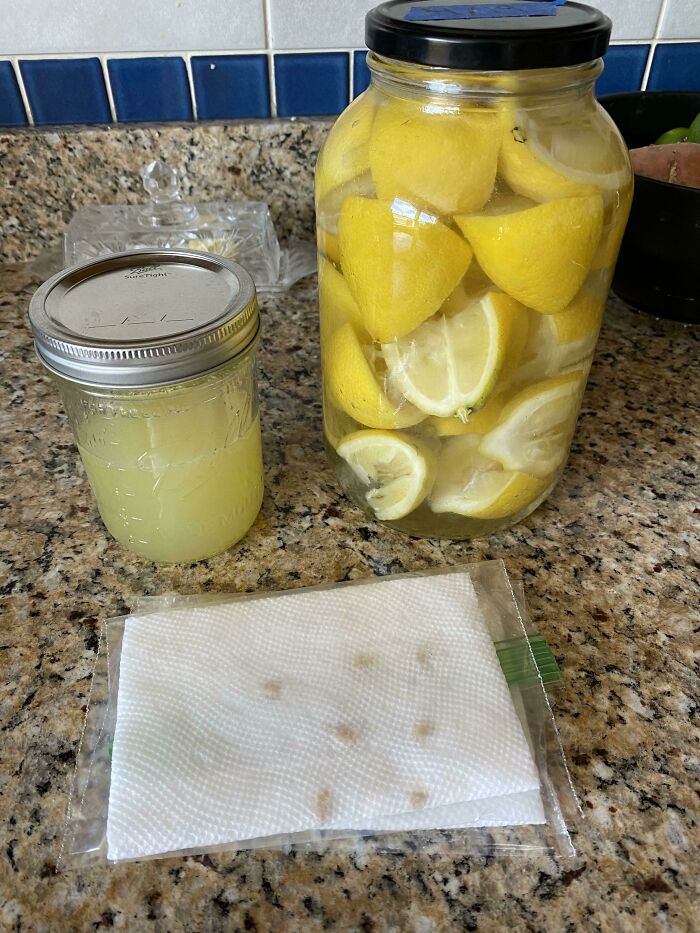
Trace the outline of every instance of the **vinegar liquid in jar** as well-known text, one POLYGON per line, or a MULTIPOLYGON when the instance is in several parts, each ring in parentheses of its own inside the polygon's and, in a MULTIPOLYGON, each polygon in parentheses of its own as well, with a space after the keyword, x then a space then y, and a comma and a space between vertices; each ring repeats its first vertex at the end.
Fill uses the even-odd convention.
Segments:
POLYGON ((243 268, 216 257, 182 251, 141 251, 113 256, 67 270, 41 287, 33 299, 30 313, 39 356, 57 380, 84 467, 104 524, 117 541, 144 557, 167 562, 196 561, 224 551, 245 535, 259 513, 263 492, 262 454, 256 380, 259 317, 253 282, 243 268))
POLYGON ((388 2, 368 13, 366 33, 372 84, 337 120, 320 154, 316 177, 317 234, 326 449, 347 496, 376 519, 411 534, 458 538, 479 536, 522 519, 547 497, 564 469, 601 323, 613 270, 631 203, 632 178, 627 151, 615 127, 593 98, 612 23, 598 11, 575 2, 554 8, 552 16, 513 18, 449 18, 450 4, 388 2))

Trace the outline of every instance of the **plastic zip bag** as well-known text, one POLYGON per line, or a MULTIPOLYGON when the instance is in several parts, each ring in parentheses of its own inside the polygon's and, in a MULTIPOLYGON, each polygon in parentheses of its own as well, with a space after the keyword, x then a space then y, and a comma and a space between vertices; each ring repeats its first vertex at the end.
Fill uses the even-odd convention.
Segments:
POLYGON ((571 781, 550 705, 527 636, 530 625, 521 584, 512 585, 501 560, 385 578, 373 578, 276 593, 146 597, 137 600, 132 615, 107 621, 101 635, 68 808, 64 836, 58 862, 63 869, 116 861, 108 856, 107 831, 113 745, 117 716, 122 643, 126 619, 147 618, 156 612, 223 606, 293 594, 382 585, 380 581, 418 579, 444 574, 467 573, 475 589, 480 610, 494 645, 517 646, 517 672, 508 676, 510 695, 536 767, 545 820, 542 824, 396 832, 309 828, 303 831, 158 852, 140 858, 201 854, 262 847, 322 851, 331 849, 394 852, 421 849, 459 854, 487 855, 541 853, 566 857, 576 854, 567 825, 577 820, 581 812, 571 781))

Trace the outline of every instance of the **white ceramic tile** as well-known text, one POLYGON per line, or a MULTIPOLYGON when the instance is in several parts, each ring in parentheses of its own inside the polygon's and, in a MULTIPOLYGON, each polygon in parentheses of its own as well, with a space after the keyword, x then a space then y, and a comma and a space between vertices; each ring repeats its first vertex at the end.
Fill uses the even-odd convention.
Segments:
POLYGON ((664 38, 691 39, 700 39, 700 0, 668 0, 660 35, 664 38))
MULTIPOLYGON (((367 11, 377 5, 378 0, 269 0, 270 4, 273 45, 277 49, 343 47, 361 47, 364 43, 364 17, 367 11)), ((661 0, 593 0, 593 5, 603 10, 614 21, 613 39, 618 40, 651 38, 654 34, 661 0)), ((700 6, 700 0, 680 0, 691 4, 696 3, 700 6)))
POLYGON ((257 49, 265 48, 265 39, 262 0, 132 0, 15 0, 3 0, 0 4, 2 11, 2 28, 0 32, 0 54, 134 52, 187 50, 191 51, 257 49))
MULTIPOLYGON (((651 39, 654 35, 662 0, 586 0, 591 5, 601 10, 609 16, 613 23, 612 40, 619 41, 634 39, 651 39)), ((700 0, 691 0, 691 2, 700 2, 700 0)))
POLYGON ((277 49, 354 48, 364 46, 364 19, 367 11, 378 5, 379 0, 269 0, 270 5, 272 40, 273 46, 277 49))

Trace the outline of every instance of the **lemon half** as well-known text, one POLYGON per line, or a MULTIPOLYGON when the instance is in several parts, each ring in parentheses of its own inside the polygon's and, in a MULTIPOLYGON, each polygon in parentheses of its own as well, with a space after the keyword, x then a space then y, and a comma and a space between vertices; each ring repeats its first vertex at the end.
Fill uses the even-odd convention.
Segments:
POLYGON ((436 471, 435 457, 429 447, 420 441, 397 432, 363 430, 351 434, 344 438, 337 448, 337 454, 346 461, 362 484, 370 487, 364 496, 379 520, 396 520, 404 517, 420 505, 432 487, 436 471))
POLYGON ((340 327, 328 340, 325 364, 326 385, 331 401, 360 423, 375 428, 399 429, 411 426, 423 420, 425 415, 405 400, 395 402, 388 397, 379 380, 374 363, 372 348, 361 344, 353 327, 349 323, 340 327))
POLYGON ((340 216, 339 229, 341 264, 350 289, 360 308, 365 328, 378 342, 387 342, 408 333, 436 312, 464 275, 471 261, 473 251, 461 236, 430 215, 418 211, 403 202, 390 203, 352 196, 344 201, 340 216))
POLYGON ((504 293, 492 291, 449 318, 442 315, 427 321, 409 335, 382 345, 382 352, 387 365, 388 382, 424 413, 445 417, 461 414, 465 420, 472 410, 480 407, 491 392, 501 370, 513 329, 513 321, 520 316, 526 318, 526 309, 504 293))
POLYGON ((550 480, 514 471, 504 470, 499 463, 482 455, 478 450, 482 439, 478 434, 452 438, 444 444, 438 463, 438 476, 429 500, 430 508, 437 513, 452 513, 480 519, 501 519, 517 514, 545 491, 550 480))
POLYGON ((580 289, 589 271, 600 240, 603 224, 603 201, 598 194, 552 201, 519 211, 500 214, 463 215, 454 218, 469 241, 481 267, 497 286, 525 305, 543 313, 555 313, 564 309, 580 289))
POLYGON ((518 393, 503 409, 497 426, 482 439, 479 449, 481 455, 497 461, 507 470, 523 472, 538 477, 549 477, 563 464, 566 458, 584 382, 583 371, 576 371, 534 384, 518 393))

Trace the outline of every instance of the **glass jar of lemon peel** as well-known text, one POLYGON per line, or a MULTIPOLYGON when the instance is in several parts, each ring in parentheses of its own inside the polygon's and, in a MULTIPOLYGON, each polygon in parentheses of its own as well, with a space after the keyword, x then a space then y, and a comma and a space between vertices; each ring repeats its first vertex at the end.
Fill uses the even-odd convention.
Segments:
POLYGON ((316 186, 325 441, 342 487, 350 499, 375 518, 410 534, 460 539, 478 536, 522 520, 548 496, 564 470, 631 201, 632 177, 626 149, 617 130, 595 101, 594 86, 612 26, 606 16, 580 4, 559 5, 551 15, 510 20, 438 18, 456 4, 434 6, 436 18, 414 21, 411 10, 426 15, 432 7, 393 1, 367 14, 371 87, 351 104, 332 129, 318 160, 316 186))

